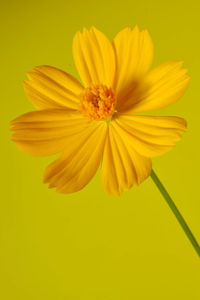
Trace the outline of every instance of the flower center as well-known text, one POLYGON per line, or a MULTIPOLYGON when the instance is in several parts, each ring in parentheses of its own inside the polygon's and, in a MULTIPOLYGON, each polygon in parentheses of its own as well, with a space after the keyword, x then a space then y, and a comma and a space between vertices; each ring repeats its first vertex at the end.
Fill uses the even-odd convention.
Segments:
POLYGON ((103 85, 99 85, 97 86, 92 86, 85 89, 81 100, 81 109, 84 115, 91 120, 109 120, 112 116, 115 111, 115 104, 116 106, 115 96, 112 90, 103 85))

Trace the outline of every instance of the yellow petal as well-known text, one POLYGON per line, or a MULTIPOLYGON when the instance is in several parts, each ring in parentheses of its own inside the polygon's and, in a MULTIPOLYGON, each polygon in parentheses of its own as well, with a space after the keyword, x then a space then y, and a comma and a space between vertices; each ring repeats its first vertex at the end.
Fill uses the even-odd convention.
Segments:
POLYGON ((154 69, 137 85, 133 89, 131 93, 122 99, 120 110, 122 112, 144 112, 161 108, 169 105, 175 102, 182 96, 186 89, 189 81, 189 77, 186 73, 188 69, 181 69, 183 62, 175 61, 169 61, 160 65, 154 69))
POLYGON ((127 93, 133 86, 137 82, 145 75, 150 68, 153 60, 154 52, 153 42, 147 30, 140 32, 137 26, 132 30, 127 28, 119 32, 115 38, 113 44, 115 49, 116 55, 117 69, 116 76, 116 80, 115 84, 118 104, 120 105, 122 97, 126 95, 127 93))
POLYGON ((37 109, 44 109, 64 107, 75 109, 77 109, 80 101, 80 95, 84 89, 79 82, 74 78, 70 75, 56 68, 48 66, 39 66, 34 68, 35 72, 27 73, 29 80, 24 81, 24 88, 27 95, 30 100, 37 109))
POLYGON ((19 117, 11 122, 12 127, 13 134, 12 139, 19 148, 26 153, 37 156, 44 156, 53 154, 62 151, 66 147, 68 147, 68 137, 72 135, 75 136, 82 133, 82 131, 89 127, 90 127, 90 122, 85 118, 80 113, 73 110, 59 109, 51 109, 47 110, 44 110, 27 113, 19 117))
POLYGON ((69 146, 65 150, 59 159, 58 159, 50 165, 48 167, 44 175, 44 182, 50 184, 49 187, 56 187, 56 191, 60 193, 70 193, 75 192, 83 188, 89 182, 96 172, 99 166, 102 156, 105 138, 107 130, 107 126, 106 122, 92 122, 90 128, 86 130, 77 138, 69 137, 67 141, 69 146))
POLYGON ((122 191, 130 189, 134 184, 137 185, 143 181, 150 175, 151 171, 151 160, 138 154, 126 141, 126 137, 119 132, 112 124, 109 127, 109 132, 106 141, 104 150, 102 166, 101 174, 103 187, 106 192, 112 195, 120 195, 122 191))
POLYGON ((168 117, 136 116, 119 114, 114 123, 113 121, 113 126, 116 127, 123 136, 126 136, 127 141, 136 151, 144 156, 149 157, 160 155, 168 151, 174 147, 176 141, 182 139, 180 134, 186 130, 186 122, 184 119, 176 117, 168 117))
POLYGON ((78 71, 82 81, 86 87, 94 85, 102 84, 112 88, 115 74, 115 59, 114 50, 111 43, 103 33, 93 27, 90 30, 84 29, 83 33, 77 32, 74 38, 73 45, 73 50, 74 60, 78 71))

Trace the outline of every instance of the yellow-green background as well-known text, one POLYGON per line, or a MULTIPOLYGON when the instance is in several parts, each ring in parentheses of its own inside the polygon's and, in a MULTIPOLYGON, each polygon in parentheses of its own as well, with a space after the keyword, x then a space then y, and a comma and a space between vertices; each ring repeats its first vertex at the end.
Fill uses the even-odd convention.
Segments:
POLYGON ((33 110, 23 91, 22 82, 25 78, 25 72, 30 71, 35 65, 48 64, 65 70, 78 77, 73 63, 71 47, 73 35, 84 26, 94 25, 112 38, 120 30, 127 26, 133 27, 137 23, 142 29, 147 28, 152 35, 155 45, 155 65, 169 59, 184 60, 191 76, 191 81, 188 91, 178 103, 154 113, 162 115, 177 115, 186 118, 188 122, 188 130, 181 142, 170 152, 153 160, 154 168, 171 194, 197 238, 200 242, 200 199, 199 195, 200 169, 199 113, 200 107, 200 26, 199 15, 200 5, 198 0, 183 1, 179 0, 157 1, 110 0, 92 1, 86 0, 28 1, 2 0, 0 6, 1 56, 0 74, 1 90, 1 180, 0 221, 1 225, 0 266, 0 299, 5 300, 124 300, 157 300, 173 299, 200 300, 200 264, 197 256, 180 227, 150 178, 141 185, 118 197, 107 196, 102 190, 99 173, 85 189, 77 193, 69 195, 59 195, 42 184, 43 170, 57 156, 41 158, 32 157, 20 152, 10 140, 9 121, 21 114, 33 110))

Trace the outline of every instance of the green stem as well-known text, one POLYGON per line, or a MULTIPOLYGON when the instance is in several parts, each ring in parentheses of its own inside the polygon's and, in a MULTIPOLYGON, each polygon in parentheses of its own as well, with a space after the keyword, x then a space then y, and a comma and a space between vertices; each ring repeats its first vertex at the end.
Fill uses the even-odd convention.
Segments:
POLYGON ((153 180, 160 192, 163 196, 169 206, 174 214, 179 223, 190 241, 198 255, 199 257, 200 255, 200 247, 197 241, 191 231, 184 219, 180 213, 178 209, 174 203, 172 199, 159 179, 153 170, 152 169, 151 176, 152 180, 153 180))

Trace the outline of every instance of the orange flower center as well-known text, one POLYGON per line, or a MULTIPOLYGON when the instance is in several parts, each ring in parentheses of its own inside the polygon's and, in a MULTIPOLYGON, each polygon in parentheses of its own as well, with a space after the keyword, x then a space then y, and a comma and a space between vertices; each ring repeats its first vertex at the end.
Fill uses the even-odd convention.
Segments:
POLYGON ((102 85, 97 85, 99 86, 94 86, 86 88, 82 96, 81 103, 81 109, 84 115, 91 120, 109 120, 112 116, 115 111, 115 104, 116 106, 115 96, 111 88, 107 88, 106 86, 102 85))

